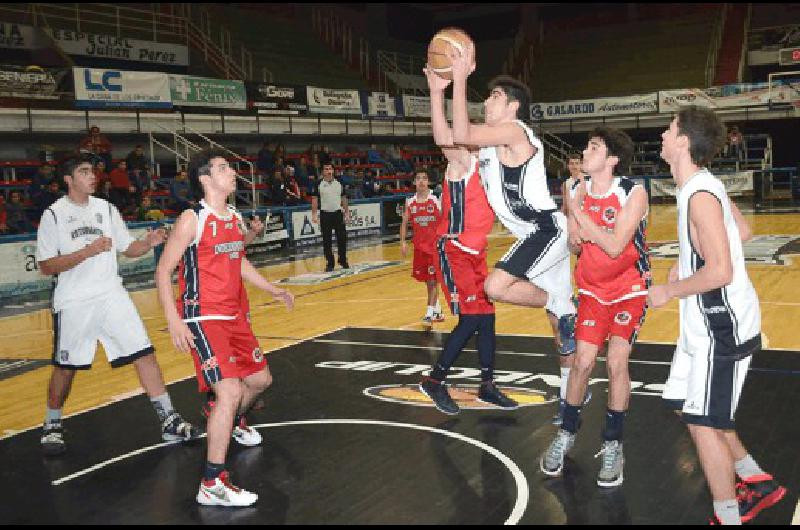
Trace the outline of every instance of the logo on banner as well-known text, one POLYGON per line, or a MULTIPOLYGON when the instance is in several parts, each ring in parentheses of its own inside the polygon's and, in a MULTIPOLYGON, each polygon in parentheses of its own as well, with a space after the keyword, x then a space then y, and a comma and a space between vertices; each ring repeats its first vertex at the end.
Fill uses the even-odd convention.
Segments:
POLYGON ((258 90, 262 97, 282 98, 287 99, 293 99, 295 96, 295 92, 294 88, 279 87, 272 85, 263 86, 263 85, 258 87, 258 90))
POLYGON ((88 69, 84 69, 84 76, 85 86, 88 91, 97 91, 120 92, 123 90, 122 85, 115 81, 119 81, 122 76, 120 71, 99 71, 88 69), (96 74, 101 74, 99 79, 95 82, 96 74))
POLYGON ((539 121, 544 118, 544 112, 542 108, 542 105, 538 104, 533 104, 531 107, 531 118, 534 120, 539 121))
MULTIPOLYGON (((743 244, 743 251, 746 263, 751 263, 788 266, 793 262, 789 256, 800 254, 800 235, 758 235, 743 244)), ((649 253, 652 258, 667 259, 676 259, 679 254, 679 242, 661 242, 649 243, 649 253)))
POLYGON ((302 229, 300 235, 305 236, 310 236, 315 235, 315 229, 308 216, 305 215, 302 229))

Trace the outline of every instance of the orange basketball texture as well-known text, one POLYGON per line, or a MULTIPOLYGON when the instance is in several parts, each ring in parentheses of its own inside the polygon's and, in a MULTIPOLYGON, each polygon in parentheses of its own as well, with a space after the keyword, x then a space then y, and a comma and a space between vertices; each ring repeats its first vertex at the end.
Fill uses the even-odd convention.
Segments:
POLYGON ((450 48, 455 48, 459 53, 463 50, 465 46, 472 42, 472 40, 467 33, 458 28, 445 28, 436 33, 429 44, 427 56, 428 65, 436 74, 445 79, 452 79, 451 62, 449 55, 450 48))

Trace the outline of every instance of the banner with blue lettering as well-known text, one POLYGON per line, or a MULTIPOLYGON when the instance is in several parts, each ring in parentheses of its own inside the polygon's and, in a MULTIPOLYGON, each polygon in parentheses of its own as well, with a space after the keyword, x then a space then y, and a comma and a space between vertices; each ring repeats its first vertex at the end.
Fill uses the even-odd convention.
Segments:
POLYGON ((124 107, 151 108, 172 108, 169 78, 168 74, 152 72, 137 72, 108 69, 98 69, 73 67, 76 106, 81 108, 124 107))
POLYGON ((613 116, 618 115, 653 113, 658 112, 658 93, 647 94, 618 97, 614 97, 547 103, 535 103, 531 105, 531 117, 533 121, 556 120, 566 120, 576 118, 613 116))

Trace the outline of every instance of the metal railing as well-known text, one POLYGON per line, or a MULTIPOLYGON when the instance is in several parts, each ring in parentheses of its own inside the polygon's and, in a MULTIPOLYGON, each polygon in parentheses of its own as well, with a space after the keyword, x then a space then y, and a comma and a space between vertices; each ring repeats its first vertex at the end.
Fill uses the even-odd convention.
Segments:
POLYGON ((712 86, 715 80, 716 68, 718 57, 721 47, 724 28, 727 16, 728 5, 723 3, 721 10, 720 18, 715 21, 715 25, 713 30, 706 64, 705 75, 706 87, 712 86))

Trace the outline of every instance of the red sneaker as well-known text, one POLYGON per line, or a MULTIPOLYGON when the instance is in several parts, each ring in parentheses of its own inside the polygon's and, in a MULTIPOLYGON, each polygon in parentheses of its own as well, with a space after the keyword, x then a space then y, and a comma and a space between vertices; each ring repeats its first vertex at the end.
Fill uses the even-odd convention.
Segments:
POLYGON ((776 482, 772 476, 768 474, 764 474, 745 479, 737 484, 737 500, 739 504, 740 516, 743 523, 748 522, 755 518, 761 511, 770 507, 778 503, 786 494, 787 490, 776 482))

